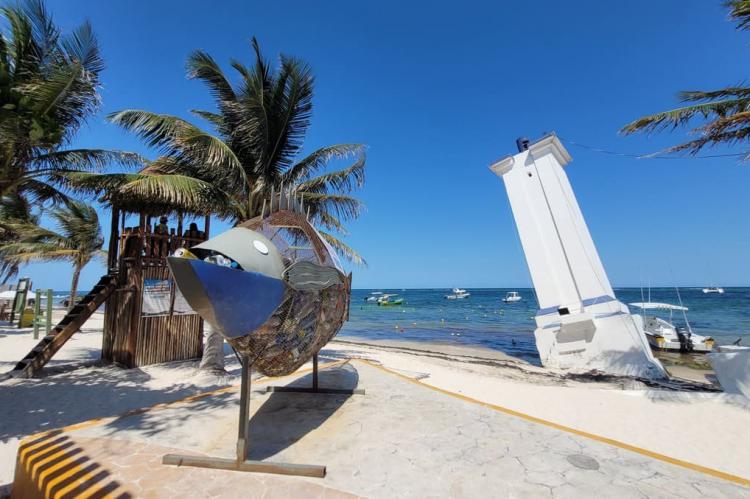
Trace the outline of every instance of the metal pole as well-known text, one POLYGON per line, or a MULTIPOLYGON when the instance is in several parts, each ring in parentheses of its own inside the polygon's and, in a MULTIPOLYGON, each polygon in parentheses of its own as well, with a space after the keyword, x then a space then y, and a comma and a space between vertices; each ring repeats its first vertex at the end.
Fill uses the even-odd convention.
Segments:
POLYGON ((41 290, 37 289, 35 292, 35 299, 33 321, 33 337, 36 341, 39 336, 39 320, 41 316, 41 290))
POLYGON ((238 438, 236 451, 238 463, 245 461, 247 459, 249 444, 249 417, 250 395, 251 384, 250 373, 250 366, 248 356, 242 356, 241 386, 240 399, 240 410, 238 430, 238 438))

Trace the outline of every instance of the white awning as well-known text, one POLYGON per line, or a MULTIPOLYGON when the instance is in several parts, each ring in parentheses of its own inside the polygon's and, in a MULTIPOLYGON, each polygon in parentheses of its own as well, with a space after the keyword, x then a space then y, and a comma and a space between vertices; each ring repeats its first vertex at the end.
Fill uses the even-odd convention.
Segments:
POLYGON ((638 308, 646 310, 665 310, 682 311, 686 311, 689 309, 687 307, 674 305, 665 303, 651 302, 637 302, 635 303, 631 303, 628 305, 638 308))
POLYGON ((0 299, 4 299, 5 300, 10 299, 14 299, 16 295, 16 291, 14 290, 8 290, 0 292, 0 299))

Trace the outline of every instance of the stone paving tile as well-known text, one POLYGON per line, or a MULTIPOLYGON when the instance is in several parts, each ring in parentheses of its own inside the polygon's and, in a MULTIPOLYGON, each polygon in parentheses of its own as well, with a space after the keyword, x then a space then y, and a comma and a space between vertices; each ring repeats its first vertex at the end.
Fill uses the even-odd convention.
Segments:
MULTIPOLYGON (((652 459, 636 453, 517 418, 419 386, 360 362, 321 372, 321 386, 364 387, 368 394, 352 396, 253 392, 250 458, 327 465, 328 473, 325 480, 162 466, 161 455, 178 447, 183 451, 231 458, 235 447, 238 395, 229 394, 128 417, 76 431, 67 435, 83 448, 96 441, 98 455, 114 479, 138 488, 136 496, 171 497, 270 497, 334 497, 348 493, 371 497, 550 497, 554 498, 621 497, 750 497, 750 489, 708 475, 652 459)), ((297 382, 310 384, 308 375, 297 382)))

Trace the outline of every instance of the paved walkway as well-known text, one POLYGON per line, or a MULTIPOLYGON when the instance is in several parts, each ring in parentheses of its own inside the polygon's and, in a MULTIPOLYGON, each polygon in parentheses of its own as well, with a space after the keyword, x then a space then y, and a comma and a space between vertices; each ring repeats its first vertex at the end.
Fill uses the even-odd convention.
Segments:
MULTIPOLYGON (((321 386, 366 388, 368 394, 350 396, 260 392, 266 387, 257 383, 253 394, 250 459, 326 465, 329 472, 325 479, 297 478, 159 465, 161 453, 180 452, 232 457, 235 449, 238 393, 230 389, 185 403, 103 421, 45 437, 59 440, 40 451, 27 442, 23 474, 49 493, 52 480, 60 492, 62 482, 70 490, 108 491, 115 496, 126 493, 136 496, 170 497, 183 496, 187 490, 192 497, 248 497, 275 496, 344 497, 348 494, 372 497, 603 497, 750 497, 750 488, 619 448, 532 422, 426 388, 361 362, 355 362, 321 371, 321 386), (57 470, 67 467, 67 473, 79 473, 72 479, 57 470)), ((309 374, 294 382, 309 385, 309 374)))

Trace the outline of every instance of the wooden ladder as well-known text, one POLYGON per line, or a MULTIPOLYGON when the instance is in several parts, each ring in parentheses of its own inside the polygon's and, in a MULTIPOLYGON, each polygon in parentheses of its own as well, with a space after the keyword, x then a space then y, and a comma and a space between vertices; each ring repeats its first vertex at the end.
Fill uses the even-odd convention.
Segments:
POLYGON ((111 273, 101 277, 93 289, 78 302, 51 331, 50 334, 41 339, 37 345, 9 372, 7 377, 20 378, 28 378, 34 376, 54 355, 102 304, 116 288, 117 280, 117 273, 111 273))

